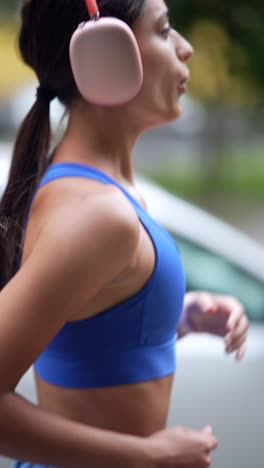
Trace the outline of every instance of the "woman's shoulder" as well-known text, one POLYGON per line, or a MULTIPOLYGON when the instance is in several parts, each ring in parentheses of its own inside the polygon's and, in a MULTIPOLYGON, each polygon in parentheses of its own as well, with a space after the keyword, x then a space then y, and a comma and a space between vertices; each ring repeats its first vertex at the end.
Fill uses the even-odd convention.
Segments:
POLYGON ((29 221, 39 218, 46 221, 55 214, 57 216, 65 214, 69 215, 73 212, 78 212, 80 208, 87 209, 92 212, 94 208, 98 208, 99 204, 101 211, 105 207, 111 205, 113 214, 115 213, 115 208, 121 214, 125 212, 127 217, 137 218, 136 212, 131 203, 124 194, 119 187, 112 184, 106 184, 97 180, 78 177, 64 177, 46 184, 37 190, 31 208, 29 221))
POLYGON ((135 210, 132 205, 124 195, 117 187, 111 185, 107 185, 103 187, 98 187, 82 196, 64 199, 63 203, 59 203, 49 211, 48 220, 48 224, 51 228, 53 232, 58 232, 58 235, 67 233, 77 237, 89 232, 91 236, 96 236, 92 239, 95 241, 106 234, 112 238, 116 233, 124 234, 126 237, 130 231, 131 235, 139 230, 139 220, 135 210))
POLYGON ((105 251, 106 246, 113 253, 119 251, 133 252, 136 248, 139 240, 140 230, 140 223, 135 210, 130 202, 118 187, 99 183, 97 184, 89 184, 84 191, 80 188, 75 191, 64 185, 46 193, 42 192, 41 196, 36 201, 28 227, 28 232, 25 241, 23 258, 28 257, 33 249, 33 245, 29 246, 27 240, 34 237, 34 245, 40 238, 45 240, 46 247, 50 242, 50 248, 54 249, 54 240, 62 248, 71 250, 73 256, 76 249, 83 248, 87 255, 91 254, 90 249, 96 250, 98 256, 105 251), (32 237, 33 230, 36 234, 32 237))

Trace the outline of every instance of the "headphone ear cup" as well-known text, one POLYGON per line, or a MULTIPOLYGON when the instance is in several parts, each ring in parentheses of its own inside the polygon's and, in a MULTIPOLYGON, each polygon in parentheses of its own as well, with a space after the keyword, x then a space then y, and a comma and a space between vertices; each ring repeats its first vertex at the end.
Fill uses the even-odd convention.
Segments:
POLYGON ((115 18, 106 17, 95 21, 90 21, 81 24, 73 34, 70 44, 70 60, 74 78, 81 95, 89 102, 99 105, 110 106, 123 104, 129 101, 135 97, 141 89, 143 80, 143 70, 140 52, 138 46, 136 39, 131 29, 126 23, 115 18))

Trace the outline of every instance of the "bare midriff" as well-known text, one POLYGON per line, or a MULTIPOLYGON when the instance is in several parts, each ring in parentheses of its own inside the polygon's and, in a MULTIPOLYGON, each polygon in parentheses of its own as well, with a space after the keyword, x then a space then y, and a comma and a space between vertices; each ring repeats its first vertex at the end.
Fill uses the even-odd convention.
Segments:
POLYGON ((166 424, 173 380, 173 374, 159 379, 132 384, 110 387, 87 389, 70 389, 58 387, 48 384, 35 375, 36 385, 39 403, 41 407, 52 412, 81 423, 104 429, 141 436, 147 436, 166 427, 166 424))
MULTIPOLYGON (((104 429, 141 436, 147 436, 164 428, 166 424, 174 375, 170 374, 164 377, 136 383, 99 388, 71 389, 53 385, 42 380, 36 373, 35 380, 39 405, 44 409, 81 423, 104 429)), ((87 318, 87 310, 90 317, 130 297, 141 289, 148 280, 155 267, 155 251, 152 242, 143 226, 140 225, 141 232, 137 255, 137 259, 123 277, 118 278, 113 282, 109 284, 96 296, 92 300, 88 298, 84 309, 73 314, 70 321, 82 320, 87 318)), ((58 201, 62 198, 65 204, 70 193, 74 195, 74 179, 68 178, 49 184, 41 189, 41 195, 37 194, 29 221, 24 242, 22 264, 28 258, 32 250, 42 223, 47 221, 48 213, 49 197, 57 184, 58 201)), ((86 192, 87 182, 78 180, 78 195, 86 192)), ((54 197, 51 201, 54 205, 54 197)))

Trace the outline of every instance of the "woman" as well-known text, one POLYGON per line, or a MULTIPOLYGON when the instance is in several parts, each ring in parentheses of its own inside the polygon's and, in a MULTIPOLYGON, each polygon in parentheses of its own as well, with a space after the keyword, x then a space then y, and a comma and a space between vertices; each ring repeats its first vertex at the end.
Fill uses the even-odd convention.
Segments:
POLYGON ((16 463, 17 467, 48 466, 65 467, 128 467, 149 468, 189 467, 201 468, 211 465, 211 451, 218 446, 210 426, 197 431, 180 427, 166 429, 166 421, 175 367, 175 340, 192 331, 205 331, 225 336, 227 352, 237 351, 238 360, 243 357, 248 324, 242 306, 233 298, 214 296, 203 292, 185 293, 184 275, 177 247, 168 234, 150 218, 144 201, 134 186, 131 153, 136 140, 144 130, 173 120, 181 116, 180 97, 185 91, 189 75, 186 63, 192 54, 192 46, 169 26, 166 6, 163 0, 102 0, 97 2, 102 16, 115 16, 126 22, 133 30, 139 45, 144 71, 143 85, 138 95, 126 105, 107 108, 93 105, 81 99, 74 82, 68 57, 69 41, 77 25, 88 18, 83 0, 25 0, 22 9, 22 27, 20 35, 20 48, 24 61, 35 70, 40 83, 35 103, 22 125, 17 137, 8 184, 1 203, 1 234, 0 359, 1 381, 0 416, 0 450, 1 454, 26 461, 16 463), (56 95, 69 110, 69 127, 51 156, 47 158, 50 143, 49 104, 56 95), (39 405, 34 406, 15 393, 17 382, 34 361, 39 405))

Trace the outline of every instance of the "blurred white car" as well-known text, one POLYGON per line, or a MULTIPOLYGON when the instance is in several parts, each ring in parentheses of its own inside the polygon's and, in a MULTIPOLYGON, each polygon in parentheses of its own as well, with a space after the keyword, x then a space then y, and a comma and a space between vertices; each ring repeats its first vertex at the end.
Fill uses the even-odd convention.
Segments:
MULTIPOLYGON (((180 424, 199 429, 210 422, 219 441, 219 447, 213 456, 213 468, 264 468, 264 455, 262 451, 264 411, 262 388, 264 381, 264 247, 232 227, 204 211, 172 195, 149 180, 138 176, 137 183, 148 204, 150 214, 174 236, 178 243, 185 268, 188 289, 200 289, 237 296, 245 306, 250 320, 247 354, 242 362, 238 363, 233 356, 225 355, 223 340, 209 335, 191 335, 181 340, 177 345, 177 355, 178 367, 174 384, 168 422, 169 426, 180 424)), ((31 368, 20 381, 17 391, 32 401, 36 401, 31 368)), ((0 146, 0 195, 6 180, 10 158, 10 146, 0 146)), ((5 468, 7 461, 2 458, 0 468, 5 468)))

